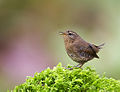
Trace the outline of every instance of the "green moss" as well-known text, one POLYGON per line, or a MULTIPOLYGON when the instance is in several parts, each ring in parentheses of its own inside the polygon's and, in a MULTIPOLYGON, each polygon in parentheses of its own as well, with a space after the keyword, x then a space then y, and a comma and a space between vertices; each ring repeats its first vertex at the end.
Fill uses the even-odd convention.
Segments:
MULTIPOLYGON (((101 77, 97 74, 95 70, 94 70, 89 67, 84 68, 83 70, 79 68, 75 68, 72 70, 65 69, 61 64, 58 64, 57 66, 52 69, 48 68, 40 73, 35 73, 34 77, 28 77, 26 80, 26 82, 14 88, 14 92, 112 92, 120 92, 120 81, 110 78, 106 78, 105 76, 101 77)), ((70 66, 69 66, 67 67, 72 67, 70 66)))

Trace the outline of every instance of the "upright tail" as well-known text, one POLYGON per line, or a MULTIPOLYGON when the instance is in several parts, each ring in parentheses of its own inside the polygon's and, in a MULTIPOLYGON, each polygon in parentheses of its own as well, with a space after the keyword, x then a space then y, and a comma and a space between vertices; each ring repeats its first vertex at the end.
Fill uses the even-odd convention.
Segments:
POLYGON ((104 43, 96 47, 99 49, 103 49, 101 48, 106 44, 104 43))

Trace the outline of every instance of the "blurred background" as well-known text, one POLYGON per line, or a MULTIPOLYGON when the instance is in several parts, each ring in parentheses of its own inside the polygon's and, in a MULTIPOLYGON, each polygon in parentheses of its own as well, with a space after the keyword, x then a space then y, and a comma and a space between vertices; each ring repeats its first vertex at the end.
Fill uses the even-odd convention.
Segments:
POLYGON ((84 67, 89 66, 95 67, 96 71, 102 75, 105 71, 107 77, 111 77, 116 79, 120 79, 120 22, 120 0, 50 0, 52 1, 46 0, 0 0, 0 92, 6 92, 6 89, 11 89, 20 84, 24 82, 27 76, 34 76, 34 72, 40 72, 48 67, 52 68, 60 62, 62 62, 63 66, 67 66, 67 64, 76 65, 76 63, 71 60, 67 55, 64 47, 63 38, 57 33, 61 31, 65 31, 68 29, 72 30, 78 33, 83 38, 89 42, 94 44, 99 45, 105 42, 106 43, 104 47, 98 54, 101 59, 95 59, 87 63, 86 63, 84 67))

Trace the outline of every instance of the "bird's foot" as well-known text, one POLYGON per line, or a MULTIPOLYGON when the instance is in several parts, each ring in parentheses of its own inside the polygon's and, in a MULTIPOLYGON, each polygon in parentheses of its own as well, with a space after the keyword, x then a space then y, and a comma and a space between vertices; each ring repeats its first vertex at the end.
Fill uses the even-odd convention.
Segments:
POLYGON ((74 67, 77 67, 82 69, 81 66, 82 68, 83 64, 80 64, 76 65, 71 68, 64 68, 66 69, 73 70, 74 67))
POLYGON ((73 70, 73 68, 64 68, 66 69, 73 70))

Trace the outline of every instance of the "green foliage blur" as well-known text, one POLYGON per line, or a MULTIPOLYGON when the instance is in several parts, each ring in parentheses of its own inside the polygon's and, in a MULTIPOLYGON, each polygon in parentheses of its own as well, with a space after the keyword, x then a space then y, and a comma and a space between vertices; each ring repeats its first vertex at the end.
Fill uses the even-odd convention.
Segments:
MULTIPOLYGON (((82 70, 83 69, 77 68, 77 67, 72 70, 66 69, 63 67, 62 66, 60 62, 57 66, 52 69, 48 68, 43 71, 40 73, 35 73, 34 77, 28 77, 28 78, 25 83, 15 87, 14 92, 119 92, 120 90, 120 81, 118 80, 112 79, 114 78, 109 78, 105 77, 105 75, 101 77, 97 74, 95 70, 91 69, 90 67, 86 67, 86 68, 82 70)), ((69 67, 71 67, 70 65, 69 67)))

